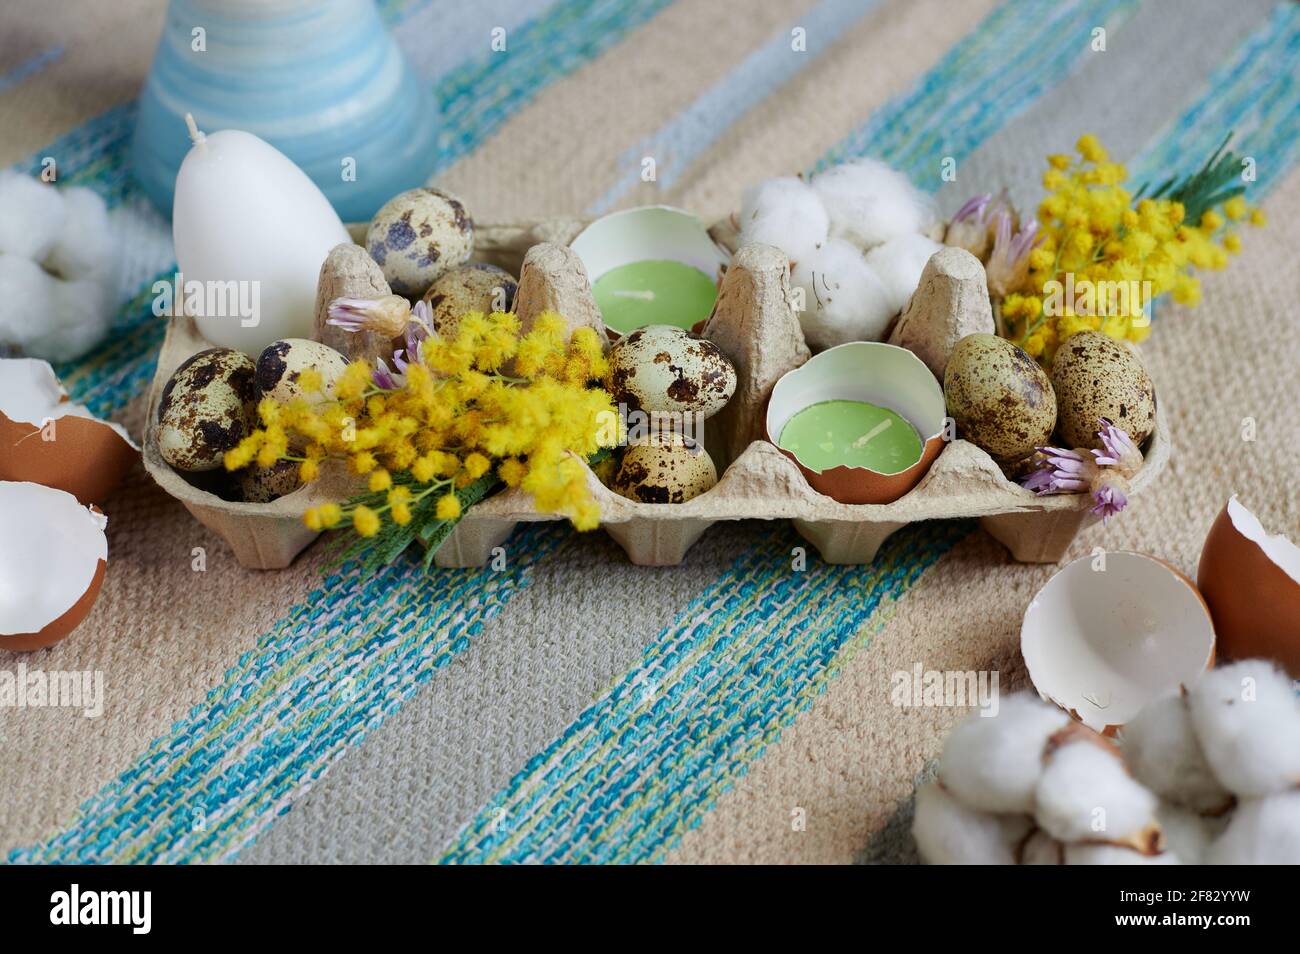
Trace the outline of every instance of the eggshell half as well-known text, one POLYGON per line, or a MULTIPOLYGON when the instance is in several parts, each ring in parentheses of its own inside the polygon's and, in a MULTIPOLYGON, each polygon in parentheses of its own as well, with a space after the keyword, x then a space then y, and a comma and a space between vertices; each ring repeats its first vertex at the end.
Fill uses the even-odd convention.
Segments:
POLYGON ((1259 520, 1233 495, 1217 517, 1205 541, 1200 560, 1197 581, 1212 614, 1220 648, 1225 657, 1236 659, 1263 657, 1277 662, 1294 678, 1300 679, 1300 547, 1284 536, 1268 534, 1259 520))
POLYGON ((929 368, 910 350, 879 342, 849 342, 823 351, 781 377, 774 386, 768 404, 766 420, 767 440, 775 445, 784 426, 795 413, 817 402, 836 399, 866 401, 893 410, 914 426, 924 441, 921 460, 901 472, 887 475, 865 467, 839 466, 819 472, 806 467, 793 453, 776 446, 797 465, 812 489, 845 504, 885 504, 901 498, 919 483, 944 448, 943 431, 946 411, 943 391, 929 368))
POLYGON ((107 544, 105 533, 106 518, 96 508, 82 506, 70 493, 33 483, 0 481, 0 519, 6 531, 0 538, 0 650, 29 651, 51 646, 71 633, 86 617, 98 596, 106 570, 107 544))
POLYGON ((1194 683, 1213 664, 1215 636, 1208 608, 1190 579, 1160 559, 1136 552, 1116 551, 1104 553, 1104 569, 1093 569, 1101 555, 1078 558, 1056 573, 1036 595, 1026 611, 1021 632, 1021 649, 1033 685, 1043 698, 1060 706, 1095 731, 1112 734, 1150 702, 1182 686, 1194 683))
POLYGON ((69 492, 84 504, 99 503, 111 494, 139 458, 139 449, 120 425, 95 418, 85 406, 71 402, 48 363, 39 359, 0 359, 0 480, 33 482, 69 492), (53 427, 44 431, 46 422, 53 422, 53 427))

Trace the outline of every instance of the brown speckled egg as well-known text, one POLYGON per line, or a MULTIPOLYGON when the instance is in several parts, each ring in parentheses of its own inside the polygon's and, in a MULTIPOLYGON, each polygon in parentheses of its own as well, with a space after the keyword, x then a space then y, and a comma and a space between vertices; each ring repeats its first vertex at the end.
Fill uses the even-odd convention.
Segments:
POLYGON ((518 285, 517 280, 502 268, 486 263, 470 263, 451 270, 434 281, 423 297, 431 310, 434 329, 442 337, 454 336, 460 317, 469 312, 490 313, 494 311, 511 311, 518 285))
POLYGON ((261 467, 254 464, 238 472, 238 484, 241 498, 244 502, 257 503, 266 503, 292 492, 301 485, 299 474, 299 463, 295 461, 279 461, 270 467, 261 467))
POLYGON ((438 277, 468 260, 472 251, 474 238, 473 222, 460 201, 451 195, 432 188, 421 187, 398 194, 382 206, 369 225, 366 241, 367 251, 380 267, 393 292, 411 298, 420 298, 438 277))
POLYGON ((642 442, 627 448, 620 467, 611 484, 611 489, 628 499, 645 503, 681 503, 710 490, 717 482, 716 468, 708 453, 698 444, 675 433, 651 434, 642 442))
POLYGON ((261 352, 256 365, 256 382, 262 397, 270 397, 281 403, 287 403, 298 396, 312 402, 318 402, 326 397, 348 366, 348 361, 342 354, 330 347, 314 340, 294 338, 275 341, 261 352), (301 373, 307 369, 314 369, 321 374, 323 394, 305 394, 299 384, 301 373))
POLYGON ((249 431, 255 420, 257 394, 254 363, 246 354, 226 348, 215 348, 197 353, 180 366, 164 388, 158 410, 158 442, 161 456, 176 469, 184 471, 207 471, 221 468, 224 453, 235 446, 249 431))
POLYGON ((707 417, 722 409, 735 391, 737 380, 734 366, 714 343, 678 327, 666 325, 649 325, 630 332, 615 343, 609 353, 609 374, 605 385, 617 401, 634 410, 688 414, 698 413, 707 417))
POLYGON ((1099 419, 1105 417, 1126 432, 1137 446, 1151 434, 1155 424, 1155 401, 1154 386, 1135 349, 1100 332, 1086 331, 1071 336, 1057 349, 1051 374, 1058 405, 1058 430, 1066 447, 1100 448, 1099 419))
POLYGON ((982 333, 965 336, 955 346, 945 370, 944 391, 948 412, 957 424, 959 436, 982 448, 1000 463, 1016 462, 1032 454, 1035 447, 1048 444, 1056 422, 1057 407, 1052 385, 1043 369, 1025 352, 1001 337, 982 333))

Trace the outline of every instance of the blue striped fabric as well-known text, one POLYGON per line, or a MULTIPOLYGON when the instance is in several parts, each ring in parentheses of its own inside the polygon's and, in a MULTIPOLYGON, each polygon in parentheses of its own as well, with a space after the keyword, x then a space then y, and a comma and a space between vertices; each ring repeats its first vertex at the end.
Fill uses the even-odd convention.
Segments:
POLYGON ((265 829, 343 753, 355 745, 460 652, 531 578, 532 568, 571 537, 556 525, 543 525, 516 534, 506 569, 422 573, 411 555, 367 579, 346 568, 332 575, 239 659, 205 700, 155 742, 128 770, 80 807, 75 822, 44 843, 10 853, 9 863, 184 862, 228 859, 265 829))
POLYGON ((57 45, 33 55, 8 71, 0 74, 0 93, 18 85, 37 75, 47 67, 58 61, 64 55, 65 49, 63 45, 57 45))

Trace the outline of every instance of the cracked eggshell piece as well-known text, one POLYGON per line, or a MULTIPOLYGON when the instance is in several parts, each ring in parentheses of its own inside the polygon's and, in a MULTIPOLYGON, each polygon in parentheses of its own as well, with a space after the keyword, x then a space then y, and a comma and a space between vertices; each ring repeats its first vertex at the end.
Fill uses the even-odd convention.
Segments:
POLYGON ((1197 680, 1213 664, 1215 639, 1208 608, 1190 580, 1160 559, 1136 552, 1117 551, 1104 554, 1104 569, 1093 569, 1097 557, 1082 557, 1058 571, 1036 595, 1026 611, 1021 632, 1021 649, 1032 683, 1043 698, 1058 705, 1089 727, 1110 736, 1148 703, 1197 680))
POLYGON ((48 362, 37 358, 0 359, 0 480, 33 482, 69 492, 84 504, 99 503, 112 493, 139 457, 139 448, 120 425, 94 417, 86 407, 70 401, 48 362))
POLYGON ((909 350, 880 342, 849 342, 824 351, 782 376, 773 387, 766 415, 766 438, 797 465, 813 490, 846 504, 887 504, 904 496, 919 483, 944 448, 943 431, 946 412, 943 391, 926 365, 909 350), (797 412, 813 404, 834 399, 862 401, 893 410, 912 424, 923 441, 921 460, 902 471, 888 475, 865 467, 837 466, 820 472, 810 469, 776 443, 784 426, 797 412))
POLYGON ((88 614, 100 591, 107 561, 106 516, 91 507, 83 506, 70 493, 31 482, 0 481, 0 521, 6 532, 0 536, 0 649, 22 651, 41 649, 60 641, 75 629, 88 614))
POLYGON ((1222 654, 1231 659, 1262 657, 1276 661, 1294 678, 1300 678, 1300 547, 1283 535, 1267 533, 1260 520, 1233 494, 1213 524, 1201 552, 1197 581, 1212 614, 1222 654))

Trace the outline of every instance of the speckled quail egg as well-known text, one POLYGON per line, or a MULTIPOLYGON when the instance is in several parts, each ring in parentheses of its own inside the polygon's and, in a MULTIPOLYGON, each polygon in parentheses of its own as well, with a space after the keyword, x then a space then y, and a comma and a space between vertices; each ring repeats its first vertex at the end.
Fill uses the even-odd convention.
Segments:
POLYGON ((944 391, 948 412, 957 424, 959 436, 982 448, 1001 464, 1020 461, 1033 453, 1035 447, 1048 444, 1056 422, 1056 396, 1046 373, 1029 355, 1006 339, 990 334, 973 334, 962 338, 954 348, 944 373, 944 391))
POLYGON ((395 293, 411 298, 421 297, 435 280, 449 270, 467 262, 472 251, 474 238, 473 222, 460 201, 451 195, 432 188, 421 187, 398 194, 382 206, 371 221, 367 232, 366 247, 395 293))
POLYGON ((436 279, 423 296, 431 311, 434 329, 442 337, 454 336, 461 315, 471 312, 511 311, 518 286, 517 280, 505 270, 491 264, 474 262, 453 269, 436 279))
POLYGON ((710 490, 717 482, 716 468, 708 453, 695 441, 673 432, 651 434, 642 442, 627 448, 620 467, 611 484, 611 489, 628 499, 645 503, 681 503, 710 490))
POLYGON ((238 472, 238 485, 241 499, 245 502, 256 503, 266 503, 292 492, 302 484, 299 475, 299 463, 295 461, 279 461, 269 467, 262 467, 254 464, 238 472))
POLYGON ((235 446, 249 431, 255 420, 257 393, 254 362, 246 354, 226 348, 213 348, 194 355, 180 366, 164 388, 158 408, 158 443, 161 456, 176 469, 184 471, 206 471, 221 468, 224 453, 235 446))
POLYGON ((678 327, 666 325, 649 325, 635 330, 620 338, 610 350, 606 386, 616 400, 631 409, 652 412, 697 413, 707 417, 722 409, 735 391, 737 379, 733 365, 714 343, 678 327))
POLYGON ((1097 448, 1101 446, 1098 436, 1099 418, 1106 418, 1127 433, 1137 446, 1151 434, 1155 424, 1155 395, 1152 381, 1134 349, 1099 332, 1087 331, 1070 336, 1057 350, 1052 367, 1051 378, 1058 404, 1058 430, 1066 447, 1097 448))
POLYGON ((301 396, 311 402, 318 402, 326 397, 348 366, 346 357, 334 349, 311 339, 292 338, 275 341, 261 352, 256 364, 256 382, 261 396, 272 398, 281 403, 286 403, 301 396), (313 368, 321 375, 323 393, 305 394, 299 383, 302 371, 313 368))

